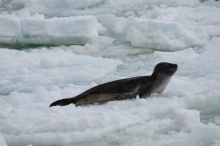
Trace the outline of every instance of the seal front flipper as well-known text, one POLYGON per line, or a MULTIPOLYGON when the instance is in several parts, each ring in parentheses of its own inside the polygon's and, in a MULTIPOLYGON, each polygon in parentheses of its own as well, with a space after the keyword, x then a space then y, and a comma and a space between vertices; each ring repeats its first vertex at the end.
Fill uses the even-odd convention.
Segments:
POLYGON ((133 92, 129 93, 123 94, 117 97, 116 99, 119 100, 129 99, 136 98, 136 97, 138 94, 138 92, 133 92))

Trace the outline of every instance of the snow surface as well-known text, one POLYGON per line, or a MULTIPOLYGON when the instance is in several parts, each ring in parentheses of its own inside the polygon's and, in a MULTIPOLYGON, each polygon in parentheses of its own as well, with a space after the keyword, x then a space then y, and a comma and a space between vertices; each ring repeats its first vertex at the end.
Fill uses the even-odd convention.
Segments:
POLYGON ((178 146, 220 146, 220 140, 220 27, 220 2, 211 0, 204 1, 194 0, 159 0, 155 1, 147 0, 130 1, 126 0, 53 0, 0 0, 0 124, 0 146, 106 146, 178 146), (158 62, 169 62, 178 64, 178 70, 162 94, 154 94, 147 98, 109 102, 101 105, 94 104, 89 106, 77 107, 73 105, 49 108, 50 104, 56 100, 75 96, 96 85, 110 81, 130 77, 147 75, 151 74, 155 66, 158 62), (32 44, 51 45, 58 46, 42 46, 33 48, 32 44))
POLYGON ((59 48, 50 50, 43 48, 40 50, 32 50, 28 52, 14 50, 2 49, 0 55, 0 61, 2 65, 0 67, 1 72, 0 75, 0 94, 8 94, 15 90, 18 91, 27 91, 29 92, 40 85, 42 85, 46 87, 56 85, 59 87, 64 87, 72 83, 79 84, 86 84, 92 81, 98 82, 109 73, 113 72, 117 69, 117 65, 123 64, 118 60, 99 58, 94 58, 89 56, 75 55, 69 50, 65 51, 59 48), (10 58, 13 56, 13 59, 10 58))

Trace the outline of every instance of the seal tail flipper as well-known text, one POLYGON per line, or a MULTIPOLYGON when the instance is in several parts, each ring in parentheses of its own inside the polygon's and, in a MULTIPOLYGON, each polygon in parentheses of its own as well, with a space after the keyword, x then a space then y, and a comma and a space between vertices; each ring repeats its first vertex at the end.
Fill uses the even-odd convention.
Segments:
POLYGON ((54 102, 50 105, 50 107, 59 105, 60 106, 65 106, 73 103, 74 105, 75 101, 73 98, 66 98, 68 99, 64 99, 58 100, 54 102))

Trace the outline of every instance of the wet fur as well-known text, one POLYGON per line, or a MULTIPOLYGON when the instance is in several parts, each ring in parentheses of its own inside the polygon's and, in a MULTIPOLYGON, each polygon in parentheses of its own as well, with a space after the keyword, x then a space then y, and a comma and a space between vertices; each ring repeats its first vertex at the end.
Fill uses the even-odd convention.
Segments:
MULTIPOLYGON (((137 92, 137 95, 141 96, 142 95, 147 94, 146 89, 149 88, 148 85, 151 81, 149 76, 140 76, 142 77, 137 77, 125 79, 114 81, 99 85, 88 90, 75 97, 61 100, 59 100, 55 102, 50 105, 51 106, 61 105, 62 106, 67 105, 72 103, 78 105, 91 103, 100 102, 105 102, 115 100, 121 100, 123 99, 123 95, 128 93, 137 92), (108 96, 110 97, 105 97, 108 96), (121 98, 119 97, 122 96, 121 98)), ((134 98, 137 96, 133 95, 133 96, 129 98, 134 98)))

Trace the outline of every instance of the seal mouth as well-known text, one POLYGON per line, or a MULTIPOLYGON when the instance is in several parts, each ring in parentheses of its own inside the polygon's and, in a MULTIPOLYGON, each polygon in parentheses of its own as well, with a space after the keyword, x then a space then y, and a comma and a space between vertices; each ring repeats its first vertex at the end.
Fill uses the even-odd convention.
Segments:
POLYGON ((169 69, 171 74, 173 74, 177 71, 178 67, 175 63, 170 69, 169 69))
POLYGON ((171 68, 171 71, 176 72, 178 68, 177 64, 174 64, 173 68, 171 68))
POLYGON ((171 70, 171 71, 176 72, 177 71, 177 67, 172 69, 171 70))

